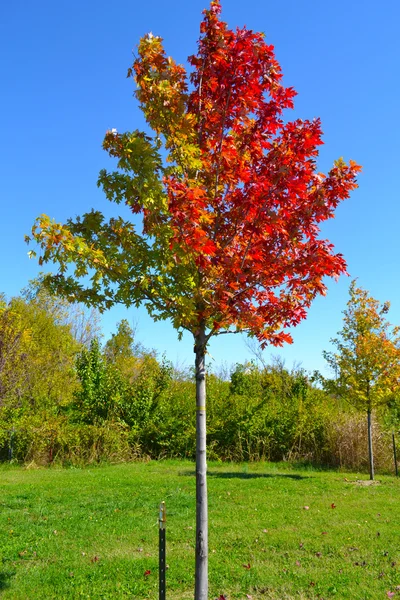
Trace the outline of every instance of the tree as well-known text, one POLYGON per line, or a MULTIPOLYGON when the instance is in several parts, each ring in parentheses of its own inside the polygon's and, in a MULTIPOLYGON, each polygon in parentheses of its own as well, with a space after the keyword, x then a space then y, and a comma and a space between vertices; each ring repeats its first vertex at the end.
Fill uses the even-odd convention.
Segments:
POLYGON ((22 297, 28 302, 35 302, 43 308, 49 314, 53 315, 56 324, 68 326, 72 335, 79 344, 89 347, 92 340, 101 336, 100 316, 98 311, 92 307, 89 311, 83 304, 72 304, 62 297, 54 295, 50 295, 43 281, 45 274, 41 273, 37 278, 30 281, 28 286, 22 290, 22 297))
POLYGON ((141 343, 135 342, 135 332, 129 324, 128 320, 124 319, 117 324, 117 329, 116 333, 112 333, 110 338, 106 342, 104 348, 104 354, 108 363, 116 366, 124 377, 130 382, 137 377, 140 371, 146 356, 149 361, 153 361, 155 365, 159 366, 154 352, 147 351, 141 343))
POLYGON ((71 333, 70 326, 59 321, 54 306, 45 303, 41 297, 28 300, 22 297, 15 297, 7 302, 0 303, 0 405, 7 406, 10 411, 17 409, 38 411, 45 409, 55 413, 69 402, 76 383, 74 368, 75 357, 81 347, 71 333))
POLYGON ((350 298, 344 312, 343 327, 336 338, 330 341, 336 346, 336 352, 324 352, 324 357, 335 373, 335 380, 326 382, 329 389, 343 397, 359 409, 367 412, 368 424, 368 438, 370 479, 374 480, 374 468, 372 434, 372 409, 388 402, 396 391, 400 389, 400 327, 391 325, 385 317, 391 305, 387 302, 381 304, 369 295, 369 292, 356 286, 356 279, 350 285, 350 298))
POLYGON ((124 319, 117 324, 117 332, 112 334, 110 339, 106 343, 104 349, 104 353, 108 361, 115 363, 126 361, 135 357, 134 338, 134 332, 126 319, 124 319))
POLYGON ((163 357, 161 364, 157 359, 156 353, 145 349, 143 345, 135 342, 134 333, 127 320, 123 319, 117 326, 117 332, 112 334, 110 339, 106 343, 104 349, 104 355, 106 359, 108 372, 120 377, 125 386, 119 405, 119 417, 132 427, 139 429, 156 409, 163 391, 168 387, 172 372, 172 365, 163 357))
POLYGON ((6 399, 12 395, 18 395, 22 377, 22 368, 25 356, 24 354, 25 344, 29 336, 29 332, 24 331, 19 314, 15 310, 6 300, 4 295, 0 293, 0 408, 4 405, 6 399))
POLYGON ((101 171, 98 182, 111 202, 125 203, 135 216, 131 222, 118 216, 107 221, 101 213, 94 210, 62 225, 42 214, 33 228, 33 237, 41 248, 40 263, 55 262, 60 270, 46 280, 50 289, 73 301, 80 301, 105 309, 118 302, 127 306, 144 304, 154 319, 169 319, 181 335, 184 329, 194 336, 197 422, 196 490, 196 600, 206 600, 208 585, 208 553, 207 530, 205 354, 211 337, 232 331, 245 332, 257 338, 262 345, 292 342, 286 328, 300 323, 315 296, 325 292, 324 276, 338 276, 345 271, 345 261, 326 240, 318 239, 319 223, 333 217, 336 206, 356 187, 357 164, 338 159, 327 176, 317 172, 316 160, 322 133, 319 119, 284 122, 283 111, 293 107, 294 89, 282 86, 282 74, 272 46, 266 43, 263 34, 242 28, 232 32, 220 18, 220 0, 213 0, 202 21, 197 54, 188 58, 193 71, 188 78, 185 69, 165 54, 161 38, 148 34, 139 42, 138 55, 127 75, 135 78, 139 103, 153 136, 137 131, 122 133, 107 131, 103 146, 118 162, 118 171, 101 171))
POLYGON ((97 425, 119 416, 120 406, 123 402, 126 387, 122 375, 116 368, 104 359, 99 342, 96 338, 91 341, 89 348, 84 347, 77 357, 76 364, 77 375, 81 385, 74 393, 76 415, 80 421, 97 425))

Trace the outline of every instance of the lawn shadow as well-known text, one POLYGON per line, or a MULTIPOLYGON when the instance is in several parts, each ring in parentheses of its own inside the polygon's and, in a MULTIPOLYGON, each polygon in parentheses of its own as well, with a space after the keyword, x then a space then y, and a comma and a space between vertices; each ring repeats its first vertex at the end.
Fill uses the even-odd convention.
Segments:
MULTIPOLYGON (((289 479, 298 480, 308 479, 312 476, 306 475, 306 476, 297 474, 287 473, 257 473, 235 472, 222 472, 209 470, 207 474, 212 477, 230 479, 238 478, 239 479, 245 479, 268 478, 285 478, 289 479)), ((185 471, 181 471, 178 475, 185 476, 195 476, 195 471, 189 470, 185 471)))
POLYGON ((4 590, 10 586, 9 581, 15 574, 15 572, 4 572, 0 571, 0 593, 2 589, 3 590, 4 590))

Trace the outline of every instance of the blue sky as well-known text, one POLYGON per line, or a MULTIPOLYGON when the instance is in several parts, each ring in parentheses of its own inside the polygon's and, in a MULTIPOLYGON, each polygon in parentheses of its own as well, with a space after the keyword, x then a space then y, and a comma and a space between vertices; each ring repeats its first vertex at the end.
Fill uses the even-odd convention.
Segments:
MULTIPOLYGON (((45 212, 60 222, 95 207, 110 213, 111 208, 96 186, 98 171, 112 166, 101 145, 105 130, 116 127, 119 132, 143 127, 143 118, 133 97, 132 80, 125 79, 134 48, 142 35, 150 31, 163 37, 167 53, 182 63, 196 51, 202 9, 206 7, 206 0, 155 0, 151 2, 88 0, 35 1, 17 0, 2 5, 0 24, 0 103, 3 137, 0 152, 1 187, 0 250, 0 291, 15 296, 38 272, 37 262, 28 260, 24 239, 37 215, 45 212)), ((273 44, 284 74, 284 84, 294 86, 298 93, 293 117, 321 117, 325 143, 320 154, 319 170, 327 171, 336 157, 352 158, 364 166, 359 189, 337 209, 336 218, 323 227, 322 235, 329 238, 346 258, 350 274, 377 299, 391 301, 390 321, 400 324, 400 216, 398 182, 400 158, 399 139, 400 52, 398 42, 399 4, 394 0, 337 1, 333 4, 315 0, 272 2, 265 0, 224 0, 223 17, 231 27, 242 26, 265 32, 269 43, 273 44)), ((343 276, 338 283, 330 282, 327 297, 316 299, 307 319, 293 331, 294 344, 281 349, 266 349, 265 358, 279 353, 290 367, 295 360, 308 370, 325 368, 321 350, 329 348, 329 340, 341 327, 342 311, 346 304, 350 279, 343 276)), ((175 364, 192 365, 192 341, 188 335, 180 343, 170 323, 153 323, 142 310, 115 308, 103 316, 103 327, 106 338, 122 317, 136 323, 139 341, 166 354, 175 364)), ((212 365, 237 363, 252 357, 242 336, 223 336, 211 343, 212 365)))

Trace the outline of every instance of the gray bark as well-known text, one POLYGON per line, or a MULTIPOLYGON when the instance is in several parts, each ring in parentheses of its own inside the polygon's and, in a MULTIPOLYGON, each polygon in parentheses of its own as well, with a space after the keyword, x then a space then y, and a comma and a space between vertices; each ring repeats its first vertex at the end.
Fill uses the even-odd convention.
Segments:
POLYGON ((196 357, 195 361, 196 389, 196 483, 196 555, 195 578, 195 600, 208 600, 208 513, 207 490, 206 439, 206 395, 205 362, 206 337, 204 328, 203 327, 195 337, 195 349, 196 357))
POLYGON ((374 480, 374 459, 373 455, 372 434, 372 414, 371 409, 368 409, 368 444, 369 458, 369 462, 370 480, 374 480))

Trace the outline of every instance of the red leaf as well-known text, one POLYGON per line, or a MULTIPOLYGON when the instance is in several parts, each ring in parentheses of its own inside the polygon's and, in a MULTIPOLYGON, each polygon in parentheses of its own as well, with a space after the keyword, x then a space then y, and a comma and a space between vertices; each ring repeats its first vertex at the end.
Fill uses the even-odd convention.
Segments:
POLYGON ((283 110, 294 107, 295 89, 283 85, 281 68, 275 57, 273 46, 265 43, 263 34, 245 28, 233 30, 220 18, 220 0, 213 0, 200 26, 201 33, 196 54, 187 59, 193 68, 190 75, 164 51, 161 38, 150 34, 141 40, 136 58, 128 73, 135 76, 139 100, 149 126, 157 134, 107 132, 103 145, 124 173, 103 171, 99 180, 109 200, 124 201, 134 214, 142 213, 144 238, 136 233, 132 223, 111 220, 109 225, 97 211, 63 227, 43 215, 35 224, 33 236, 43 251, 38 263, 58 262, 62 273, 68 263, 75 263, 75 274, 85 273, 85 264, 94 268, 98 285, 81 288, 80 278, 51 276, 50 281, 62 295, 83 299, 105 308, 118 301, 148 302, 164 317, 172 317, 175 328, 193 331, 201 323, 218 322, 224 330, 247 331, 258 339, 262 346, 292 343, 292 337, 284 330, 300 323, 315 296, 326 292, 325 276, 335 277, 347 271, 345 262, 328 241, 319 238, 319 224, 332 217, 337 206, 357 186, 356 178, 360 168, 353 160, 346 164, 341 158, 326 176, 316 170, 319 145, 323 144, 320 120, 282 119, 283 110), (115 275, 134 269, 134 278, 115 275), (168 169, 162 168, 165 149, 168 169))
POLYGON ((241 565, 246 569, 250 569, 251 567, 250 563, 246 564, 241 565))
POLYGON ((150 575, 151 574, 151 570, 147 570, 144 572, 144 576, 146 577, 150 575))

